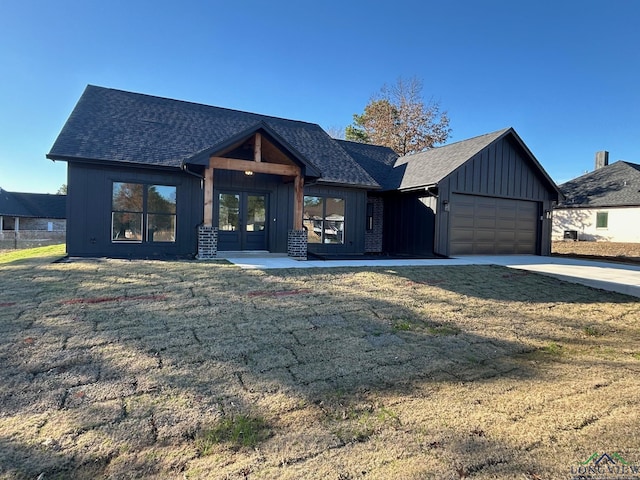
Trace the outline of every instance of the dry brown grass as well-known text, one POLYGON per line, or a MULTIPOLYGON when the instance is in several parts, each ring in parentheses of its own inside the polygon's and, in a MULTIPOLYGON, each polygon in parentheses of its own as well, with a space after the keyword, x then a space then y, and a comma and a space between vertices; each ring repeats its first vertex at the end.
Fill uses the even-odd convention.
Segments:
POLYGON ((596 452, 617 452, 630 463, 640 463, 640 305, 637 299, 566 283, 544 276, 491 266, 244 271, 224 263, 90 260, 51 264, 8 263, 0 271, 0 479, 71 478, 349 479, 570 478, 570 469, 596 452))
POLYGON ((602 242, 588 242, 582 241, 578 242, 570 241, 557 241, 552 244, 552 254, 583 257, 599 259, 610 261, 621 261, 631 263, 640 263, 640 243, 602 242))

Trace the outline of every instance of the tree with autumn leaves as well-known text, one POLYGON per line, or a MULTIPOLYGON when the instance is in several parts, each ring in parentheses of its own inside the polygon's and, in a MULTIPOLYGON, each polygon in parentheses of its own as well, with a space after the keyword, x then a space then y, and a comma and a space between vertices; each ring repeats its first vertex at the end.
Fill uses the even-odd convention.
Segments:
POLYGON ((354 114, 354 123, 345 128, 345 138, 352 141, 387 146, 400 155, 406 155, 423 151, 446 141, 451 133, 447 111, 441 111, 439 103, 432 101, 425 103, 422 97, 422 82, 415 77, 408 80, 399 78, 396 83, 390 86, 385 84, 381 89, 379 94, 373 97, 366 106, 362 114, 354 114))

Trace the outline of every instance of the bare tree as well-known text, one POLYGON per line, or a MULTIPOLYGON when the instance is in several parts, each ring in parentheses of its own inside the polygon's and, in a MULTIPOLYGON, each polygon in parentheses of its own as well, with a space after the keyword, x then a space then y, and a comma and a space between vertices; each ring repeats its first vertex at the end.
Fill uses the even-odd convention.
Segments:
POLYGON ((332 125, 325 129, 325 130, 329 136, 335 139, 345 139, 345 129, 344 127, 332 125))
POLYGON ((345 128, 345 136, 347 140, 383 145, 391 148, 400 155, 405 155, 422 151, 445 142, 451 133, 447 111, 441 111, 439 103, 432 100, 426 103, 422 97, 422 82, 415 77, 408 80, 399 78, 396 83, 390 86, 385 84, 377 95, 371 98, 362 115, 354 114, 354 123, 345 128))

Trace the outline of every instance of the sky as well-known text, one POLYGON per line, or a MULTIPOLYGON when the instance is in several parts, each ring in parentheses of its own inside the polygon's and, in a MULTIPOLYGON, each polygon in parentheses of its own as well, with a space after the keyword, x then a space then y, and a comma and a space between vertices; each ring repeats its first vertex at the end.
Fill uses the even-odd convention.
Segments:
POLYGON ((87 84, 96 85, 315 123, 326 129, 345 128, 384 84, 415 77, 423 82, 423 99, 439 103, 451 120, 453 142, 512 126, 558 185, 594 169, 595 151, 610 151, 610 163, 622 159, 640 164, 640 0, 539 0, 526 2, 509 0, 323 0, 319 1, 291 0, 179 0, 0 0, 0 188, 15 192, 54 193, 66 182, 66 162, 52 162, 45 157, 87 84))

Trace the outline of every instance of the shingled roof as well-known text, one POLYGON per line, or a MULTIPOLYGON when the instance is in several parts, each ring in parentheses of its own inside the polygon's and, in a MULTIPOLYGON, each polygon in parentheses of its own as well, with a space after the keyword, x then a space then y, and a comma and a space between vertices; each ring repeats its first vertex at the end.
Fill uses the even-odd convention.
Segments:
POLYGON ((369 174, 382 188, 382 190, 392 190, 397 188, 401 181, 403 170, 393 168, 398 156, 391 148, 387 147, 355 142, 342 140, 337 140, 341 147, 363 167, 369 174))
POLYGON ((398 158, 394 166, 396 169, 400 168, 405 169, 400 182, 396 188, 403 189, 410 189, 425 186, 436 185, 448 175, 469 160, 476 154, 509 132, 514 132, 510 127, 501 130, 424 151, 419 153, 398 158))
POLYGON ((341 146, 366 169, 369 174, 378 182, 384 191, 397 190, 408 190, 427 187, 436 185, 462 165, 491 144, 508 135, 512 137, 514 141, 520 145, 530 159, 539 169, 553 188, 557 189, 554 183, 546 174, 533 155, 522 141, 513 128, 508 127, 500 130, 424 151, 419 153, 400 157, 389 148, 372 145, 341 141, 341 146))
POLYGON ((66 195, 58 195, 29 193, 9 192, 0 188, 0 215, 18 217, 39 218, 66 219, 66 195))
POLYGON ((561 189, 567 199, 558 206, 562 208, 599 207, 640 206, 640 165, 623 161, 618 161, 603 167, 560 185, 561 189))
POLYGON ((308 167, 308 174, 320 176, 319 181, 367 188, 379 188, 377 182, 334 140, 317 124, 280 118, 89 85, 84 92, 46 158, 57 160, 80 162, 113 162, 179 168, 186 164, 201 164, 209 156, 218 153, 242 136, 255 131, 265 130, 295 158, 308 167))

